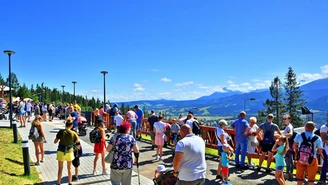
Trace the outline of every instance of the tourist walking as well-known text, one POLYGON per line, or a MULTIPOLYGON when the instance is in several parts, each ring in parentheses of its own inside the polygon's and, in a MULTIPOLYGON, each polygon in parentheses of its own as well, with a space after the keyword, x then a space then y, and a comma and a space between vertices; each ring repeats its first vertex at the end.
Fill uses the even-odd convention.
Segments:
POLYGON ((118 110, 117 109, 116 114, 114 118, 114 123, 116 127, 116 128, 117 133, 121 124, 124 120, 124 118, 120 115, 120 111, 118 110))
POLYGON ((75 132, 71 130, 73 126, 73 121, 71 117, 68 117, 65 124, 65 129, 61 130, 58 132, 54 141, 54 144, 57 144, 59 142, 58 150, 57 150, 58 170, 58 176, 57 185, 61 184, 62 173, 63 169, 63 165, 64 161, 67 161, 68 179, 68 184, 71 185, 72 183, 72 169, 71 171, 72 162, 74 158, 74 146, 79 144, 78 136, 75 132))
POLYGON ((131 107, 130 109, 126 114, 126 120, 128 120, 129 121, 131 125, 130 134, 132 134, 135 139, 136 137, 136 128, 137 124, 136 119, 137 121, 138 117, 134 111, 132 111, 131 107))
POLYGON ((148 117, 148 122, 150 135, 152 142, 152 146, 151 150, 154 150, 155 144, 155 133, 153 127, 154 129, 154 123, 158 121, 158 116, 156 115, 154 110, 151 110, 151 114, 149 118, 148 117))
POLYGON ((26 127, 25 111, 25 104, 22 97, 21 99, 20 97, 19 110, 19 118, 21 126, 22 127, 26 127))
POLYGON ((289 148, 288 140, 289 139, 284 136, 280 136, 279 139, 277 139, 273 147, 272 152, 276 152, 275 159, 276 164, 276 168, 275 177, 279 184, 282 185, 286 185, 285 179, 283 173, 284 168, 286 165, 285 159, 284 158, 289 148))
POLYGON ((229 181, 229 161, 231 158, 233 154, 233 149, 228 144, 224 144, 223 147, 223 151, 221 156, 222 166, 221 164, 222 178, 222 184, 225 185, 232 185, 229 181))
POLYGON ((114 126, 114 133, 116 129, 117 130, 119 129, 115 126, 117 125, 115 122, 115 115, 116 117, 118 110, 119 112, 118 106, 119 105, 115 103, 113 107, 109 110, 109 113, 111 117, 111 124, 113 128, 114 126))
POLYGON ((314 185, 315 179, 315 177, 317 173, 318 168, 318 164, 317 155, 321 155, 323 146, 321 137, 316 136, 313 132, 315 128, 315 123, 311 121, 310 121, 306 123, 305 128, 305 132, 297 134, 294 140, 294 144, 293 146, 296 151, 296 149, 298 150, 297 155, 298 163, 297 161, 296 166, 297 172, 296 170, 297 185, 302 185, 305 177, 305 173, 306 175, 307 173, 308 185, 314 185), (311 152, 309 156, 308 154, 309 149, 311 152))
POLYGON ((236 150, 235 163, 237 168, 247 169, 249 167, 245 166, 245 161, 247 150, 248 143, 248 139, 247 135, 249 131, 249 125, 246 119, 246 112, 242 111, 239 115, 240 118, 235 121, 231 126, 235 131, 236 133, 236 140, 235 138, 236 144, 236 150), (241 151, 241 161, 239 161, 239 155, 241 151))
POLYGON ((181 126, 180 132, 183 139, 178 142, 176 148, 175 155, 173 161, 173 172, 176 177, 178 177, 177 185, 204 185, 205 183, 206 170, 207 166, 206 167, 205 152, 205 144, 203 139, 193 134, 192 130, 189 125, 185 124, 181 126))
POLYGON ((108 152, 114 149, 113 160, 110 167, 111 169, 110 174, 110 178, 112 185, 131 185, 133 163, 132 150, 134 153, 134 155, 138 162, 139 155, 139 151, 136 140, 133 136, 129 135, 131 127, 131 124, 128 122, 122 122, 118 130, 119 134, 113 136, 110 140, 107 149, 108 152))
POLYGON ((247 133, 248 139, 247 151, 248 165, 250 167, 255 167, 255 164, 252 163, 252 154, 256 154, 255 153, 256 148, 259 144, 257 137, 257 133, 256 133, 258 128, 257 123, 256 125, 257 121, 256 117, 250 117, 250 122, 249 126, 250 128, 248 134, 247 133))
POLYGON ((285 178, 288 179, 292 179, 293 177, 294 163, 294 159, 295 152, 292 145, 293 145, 294 141, 292 137, 293 137, 293 131, 294 129, 292 124, 291 123, 291 117, 289 114, 285 114, 283 117, 283 121, 285 125, 285 128, 283 132, 283 135, 288 138, 289 148, 285 156, 286 166, 286 174, 285 178))
MULTIPOLYGON (((36 129, 39 136, 37 138, 33 138, 32 141, 34 144, 35 149, 35 153, 37 161, 35 164, 37 166, 41 165, 40 164, 40 162, 43 163, 44 161, 44 147, 43 143, 46 143, 46 139, 42 124, 42 118, 41 116, 37 116, 34 120, 31 125, 31 130, 36 129), (40 159, 40 154, 41 156, 41 161, 40 159)), ((32 134, 34 133, 29 133, 32 134)))
POLYGON ((106 141, 106 135, 104 129, 106 128, 104 124, 106 121, 102 119, 98 119, 97 122, 97 126, 96 128, 98 132, 100 135, 100 141, 94 144, 94 149, 95 157, 94 162, 93 175, 97 175, 96 166, 97 168, 97 162, 99 158, 100 157, 101 157, 102 167, 102 173, 103 175, 107 175, 108 174, 106 170, 105 155, 106 144, 105 139, 106 141))
POLYGON ((154 124, 154 132, 156 133, 155 136, 155 144, 157 145, 156 156, 156 160, 164 160, 162 154, 163 156, 163 153, 164 137, 166 130, 166 125, 163 121, 162 123, 163 117, 160 115, 158 119, 160 120, 154 124))
POLYGON ((47 117, 47 105, 44 103, 42 103, 42 105, 41 109, 42 113, 43 121, 46 121, 47 117))
MULTIPOLYGON (((36 117, 40 115, 41 113, 39 112, 41 112, 40 108, 39 103, 36 103, 34 107, 34 116, 36 117)), ((40 118, 42 119, 42 117, 40 118)), ((41 120, 41 121, 42 121, 43 120, 41 120)))
POLYGON ((25 119, 27 119, 27 122, 30 122, 31 115, 32 107, 30 100, 28 100, 25 105, 26 111, 26 115, 25 119))
POLYGON ((273 123, 272 122, 274 117, 273 114, 268 114, 267 116, 267 120, 265 123, 261 124, 257 131, 257 135, 262 139, 260 143, 261 149, 262 154, 261 154, 259 162, 258 171, 260 171, 262 166, 262 164, 265 158, 267 153, 268 153, 267 163, 267 167, 266 172, 269 173, 272 171, 270 168, 273 156, 272 149, 275 143, 274 135, 276 131, 280 136, 281 134, 281 133, 277 125, 273 123), (260 132, 262 131, 263 133, 263 137, 260 136, 260 132))
POLYGON ((137 120, 137 127, 136 125, 137 134, 136 139, 139 140, 141 139, 143 125, 142 124, 144 118, 144 114, 142 110, 140 109, 139 109, 138 105, 136 105, 134 106, 136 113, 137 117, 136 122, 137 120))
POLYGON ((218 128, 216 128, 215 133, 216 138, 218 142, 218 144, 217 146, 219 159, 218 163, 218 167, 216 179, 220 179, 222 178, 221 173, 222 155, 223 149, 223 145, 228 143, 228 140, 230 140, 230 136, 225 132, 226 126, 228 125, 226 121, 225 120, 221 120, 220 119, 218 128))

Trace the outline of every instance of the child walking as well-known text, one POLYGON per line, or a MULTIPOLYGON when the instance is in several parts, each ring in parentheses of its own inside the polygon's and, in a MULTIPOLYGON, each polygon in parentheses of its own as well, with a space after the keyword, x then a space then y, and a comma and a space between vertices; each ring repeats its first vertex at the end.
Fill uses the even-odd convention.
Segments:
POLYGON ((275 158, 276 164, 276 168, 275 177, 279 184, 282 185, 286 185, 285 179, 283 173, 284 168, 286 165, 286 163, 284 159, 285 155, 287 152, 289 148, 288 139, 284 136, 280 136, 280 138, 276 140, 275 144, 273 147, 272 152, 277 152, 275 158))
POLYGON ((222 184, 225 185, 233 185, 228 181, 229 171, 229 161, 231 158, 233 150, 230 145, 226 144, 223 145, 222 159, 221 169, 222 179, 222 184))

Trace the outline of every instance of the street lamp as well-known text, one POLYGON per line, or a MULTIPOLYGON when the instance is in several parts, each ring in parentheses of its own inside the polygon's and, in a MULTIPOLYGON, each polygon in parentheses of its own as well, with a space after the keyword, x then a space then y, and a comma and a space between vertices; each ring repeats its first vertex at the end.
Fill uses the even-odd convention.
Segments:
POLYGON ((9 94, 10 98, 9 96, 10 104, 10 128, 13 128, 14 138, 14 143, 17 143, 18 142, 17 133, 17 125, 13 126, 12 121, 12 115, 13 111, 12 104, 12 82, 11 65, 11 55, 15 54, 15 52, 10 50, 4 50, 3 53, 8 55, 9 63, 9 94))
POLYGON ((77 82, 76 81, 72 81, 73 85, 73 91, 74 97, 73 95, 75 101, 75 85, 77 82))
POLYGON ((251 98, 249 99, 245 99, 244 102, 244 111, 246 111, 246 101, 250 100, 251 101, 255 100, 255 98, 251 98))
POLYGON ((63 92, 62 101, 64 105, 64 89, 65 85, 60 86, 62 87, 63 92))
POLYGON ((101 71, 101 72, 104 76, 104 97, 103 108, 105 111, 106 103, 106 86, 105 79, 105 75, 109 73, 106 71, 101 71))

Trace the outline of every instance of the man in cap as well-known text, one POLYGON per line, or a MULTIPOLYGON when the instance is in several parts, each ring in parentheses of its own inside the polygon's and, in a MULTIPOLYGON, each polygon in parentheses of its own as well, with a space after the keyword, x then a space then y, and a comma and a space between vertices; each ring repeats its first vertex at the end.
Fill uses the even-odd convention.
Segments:
POLYGON ((235 130, 236 134, 236 152, 235 161, 236 167, 240 167, 243 169, 247 169, 248 167, 249 166, 245 166, 245 162, 246 154, 247 150, 248 140, 247 134, 249 130, 249 125, 246 119, 246 112, 242 111, 241 111, 239 115, 239 119, 238 119, 230 126, 235 130), (241 163, 239 160, 239 156, 241 150, 241 163))

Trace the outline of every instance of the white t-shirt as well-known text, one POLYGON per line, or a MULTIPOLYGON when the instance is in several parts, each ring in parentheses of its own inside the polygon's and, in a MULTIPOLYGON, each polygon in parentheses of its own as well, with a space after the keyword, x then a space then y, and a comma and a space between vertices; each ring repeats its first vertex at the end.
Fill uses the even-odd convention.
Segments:
POLYGON ((120 126, 121 122, 122 124, 123 118, 121 115, 116 115, 114 118, 114 123, 116 123, 116 126, 120 126))
POLYGON ((284 135, 290 133, 290 130, 293 130, 293 127, 290 123, 289 125, 285 127, 283 134, 284 135))
POLYGON ((193 119, 189 119, 191 120, 187 120, 186 123, 188 125, 192 128, 190 129, 193 129, 193 122, 196 120, 193 119))
POLYGON ((205 157, 205 145, 204 140, 200 137, 193 134, 189 134, 177 143, 175 152, 181 152, 184 154, 182 159, 181 162, 178 178, 183 181, 194 181, 198 179, 205 178, 206 174, 206 169, 207 167, 205 157))
POLYGON ((221 140, 221 137, 219 136, 224 135, 224 141, 226 144, 229 137, 229 135, 221 128, 217 128, 215 132, 218 142, 218 146, 222 146, 224 145, 220 142, 219 137, 221 140))
MULTIPOLYGON (((321 136, 321 132, 322 134, 323 132, 326 133, 328 133, 328 126, 325 124, 321 126, 320 130, 320 134, 321 136)), ((325 142, 323 142, 323 146, 325 146, 325 142)), ((327 151, 327 150, 326 149, 326 151, 327 151)))
POLYGON ((155 130, 156 128, 156 133, 164 133, 164 132, 166 125, 166 124, 161 121, 157 122, 155 122, 154 125, 155 130))

